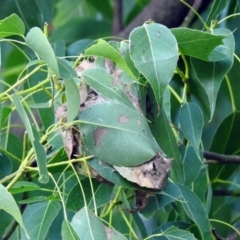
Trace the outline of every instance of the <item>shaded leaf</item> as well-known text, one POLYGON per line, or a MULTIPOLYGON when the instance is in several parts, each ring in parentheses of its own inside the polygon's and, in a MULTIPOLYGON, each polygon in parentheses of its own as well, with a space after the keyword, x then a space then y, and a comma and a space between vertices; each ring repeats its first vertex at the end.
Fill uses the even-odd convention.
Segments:
POLYGON ((197 155, 199 156, 199 148, 204 122, 203 115, 201 109, 194 103, 185 103, 181 109, 179 116, 180 126, 182 132, 185 138, 190 142, 194 149, 197 155))
POLYGON ((211 236, 210 225, 210 224, 207 212, 202 203, 199 199, 191 190, 184 186, 180 184, 177 184, 182 194, 182 198, 183 202, 182 203, 184 209, 186 213, 195 223, 198 227, 202 237, 202 239, 207 240, 209 240, 211 236))
POLYGON ((22 218, 21 213, 13 197, 1 183, 0 186, 0 209, 2 209, 8 213, 13 216, 13 217, 19 224, 22 228, 20 229, 23 230, 27 235, 27 231, 24 225, 22 218))
POLYGON ((210 24, 212 20, 217 20, 217 19, 219 15, 224 9, 229 1, 230 0, 214 0, 213 5, 212 3, 211 9, 208 16, 206 23, 207 25, 211 25, 210 24))
POLYGON ((176 38, 179 46, 179 48, 182 54, 206 61, 218 61, 223 59, 226 57, 225 52, 220 52, 215 48, 218 46, 223 44, 223 39, 230 34, 223 33, 218 35, 211 34, 211 33, 193 29, 185 28, 175 28, 170 30, 172 31, 172 32, 176 38))
POLYGON ((14 104, 23 123, 25 127, 32 145, 35 151, 37 163, 39 168, 39 181, 43 183, 47 183, 49 179, 48 173, 46 165, 47 159, 45 150, 43 146, 40 142, 40 136, 36 129, 35 128, 31 126, 29 119, 23 107, 17 94, 13 94, 13 100, 14 104))
MULTIPOLYGON (((240 125, 239 127, 240 119, 240 112, 234 112, 230 114, 222 121, 217 129, 212 141, 210 148, 210 151, 216 152, 220 154, 233 155, 238 154, 239 156, 240 152, 240 140, 239 136, 240 132, 240 125)), ((217 176, 217 178, 224 179, 228 179, 237 169, 235 165, 224 164, 222 165, 217 165, 213 164, 216 166, 209 166, 210 174, 210 178, 213 179, 217 176)))
POLYGON ((165 88, 171 79, 174 73, 177 64, 178 58, 178 47, 177 42, 175 38, 172 34, 170 30, 164 26, 160 24, 152 23, 154 24, 144 24, 143 26, 135 28, 130 35, 130 43, 131 57, 135 65, 139 72, 143 74, 145 78, 149 81, 154 92, 155 98, 158 103, 162 103, 161 102, 165 88))
POLYGON ((64 219, 62 225, 61 236, 62 234, 62 240, 79 240, 79 238, 71 225, 68 221, 69 220, 64 219))
POLYGON ((83 143, 87 148, 89 152, 101 160, 112 165, 119 166, 133 166, 141 164, 151 159, 158 152, 159 148, 151 133, 145 118, 136 110, 131 109, 124 105, 112 102, 107 102, 95 105, 83 111, 79 115, 81 134, 83 143))
POLYGON ((141 210, 141 214, 142 214, 147 218, 151 217, 156 211, 161 209, 171 202, 175 202, 177 199, 181 197, 181 192, 176 184, 172 182, 168 181, 165 187, 162 191, 156 192, 157 193, 153 196, 150 196, 148 199, 146 206, 141 210))
POLYGON ((157 142, 161 148, 168 157, 173 159, 172 162, 172 166, 171 175, 174 181, 182 182, 183 180, 183 165, 180 153, 177 145, 177 141, 169 122, 163 109, 161 107, 160 111, 160 113, 155 104, 153 107, 154 108, 149 111, 149 115, 147 115, 148 119, 151 121, 150 128, 157 142))
POLYGON ((91 240, 95 239, 100 240, 106 240, 106 234, 104 229, 104 225, 101 222, 88 208, 84 207, 74 215, 71 224, 76 233, 81 240, 91 240))
POLYGON ((25 29, 24 23, 23 22, 19 16, 15 14, 13 14, 9 16, 2 20, 0 20, 0 37, 6 37, 14 35, 18 35, 22 37, 24 37, 25 29))
POLYGON ((50 69, 54 71, 55 74, 59 75, 58 63, 57 62, 55 55, 51 46, 43 32, 42 32, 40 28, 36 27, 33 27, 28 33, 26 37, 26 44, 36 52, 46 63, 50 69))
POLYGON ((199 158, 193 148, 188 146, 189 147, 180 148, 180 152, 182 153, 183 164, 184 170, 184 182, 185 186, 189 186, 190 184, 194 182, 194 181, 197 177, 200 171, 203 164, 199 159, 199 158))
POLYGON ((85 51, 85 55, 92 56, 97 56, 107 58, 112 60, 118 64, 131 78, 136 79, 136 78, 124 60, 124 59, 119 52, 108 43, 105 41, 101 39, 99 39, 97 44, 93 45, 85 51))
POLYGON ((46 166, 47 162, 47 158, 45 150, 43 146, 40 141, 40 136, 37 130, 33 127, 32 129, 33 131, 34 139, 32 143, 33 146, 35 151, 37 163, 39 170, 39 182, 44 183, 48 183, 49 179, 48 171, 46 166))
POLYGON ((29 191, 34 191, 42 189, 36 184, 31 182, 25 181, 19 181, 17 182, 16 182, 10 190, 11 193, 13 194, 29 191))
MULTIPOLYGON (((28 206, 24 212, 23 215, 23 221, 28 231, 28 232, 30 239, 34 239, 39 240, 45 239, 46 236, 53 221, 57 215, 61 207, 61 205, 56 201, 50 201, 48 202, 42 202, 33 204, 28 206)), ((27 239, 26 235, 21 231, 22 238, 20 239, 24 240, 27 239)))
POLYGON ((80 103, 80 96, 78 87, 75 82, 72 78, 68 78, 70 79, 65 79, 64 82, 65 89, 67 101, 67 122, 70 122, 74 120, 74 119, 77 115, 79 111, 80 103))
POLYGON ((225 29, 214 29, 213 32, 214 35, 226 35, 227 37, 223 39, 223 46, 218 50, 224 53, 226 57, 220 61, 212 62, 208 62, 197 59, 191 58, 191 63, 195 75, 197 80, 198 80, 205 90, 209 99, 211 114, 210 118, 212 118, 215 108, 216 100, 221 83, 224 77, 231 68, 233 63, 233 56, 235 45, 234 39, 232 34, 229 30, 225 29))
POLYGON ((94 41, 91 39, 83 39, 76 41, 69 45, 67 49, 67 55, 70 56, 78 56, 86 50, 94 41))
POLYGON ((5 153, 1 152, 0 153, 0 179, 2 179, 8 175, 10 175, 12 171, 12 163, 8 156, 5 153))

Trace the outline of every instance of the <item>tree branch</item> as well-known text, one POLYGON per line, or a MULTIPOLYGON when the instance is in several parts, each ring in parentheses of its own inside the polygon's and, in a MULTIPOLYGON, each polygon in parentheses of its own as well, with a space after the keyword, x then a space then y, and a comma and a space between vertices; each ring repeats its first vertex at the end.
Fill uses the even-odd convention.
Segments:
POLYGON ((215 228, 212 229, 212 234, 213 234, 216 240, 227 240, 223 238, 218 235, 215 228))
POLYGON ((112 33, 115 37, 122 29, 122 0, 115 0, 114 3, 114 13, 113 20, 112 33))
MULTIPOLYGON (((129 25, 125 27, 126 28, 117 35, 124 38, 128 38, 129 35, 132 30, 136 27, 140 26, 145 22, 150 19, 158 23, 165 25, 170 28, 179 26, 183 22, 189 11, 189 8, 179 1, 173 0, 152 0, 139 14, 129 25)), ((186 0, 187 4, 193 5, 195 1, 196 0, 186 0)))
POLYGON ((203 151, 203 157, 208 160, 203 163, 207 164, 216 163, 216 162, 222 164, 240 164, 240 156, 233 155, 235 156, 229 155, 220 154, 216 153, 207 151, 203 151))

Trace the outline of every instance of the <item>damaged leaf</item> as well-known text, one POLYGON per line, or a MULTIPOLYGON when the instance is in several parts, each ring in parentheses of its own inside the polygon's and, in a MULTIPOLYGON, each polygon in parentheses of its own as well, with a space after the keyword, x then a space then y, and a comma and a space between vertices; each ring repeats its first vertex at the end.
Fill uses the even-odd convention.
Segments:
POLYGON ((133 167, 120 167, 114 166, 114 167, 123 177, 132 182, 136 183, 142 187, 144 187, 156 189, 163 189, 166 183, 168 177, 168 173, 170 169, 171 165, 171 160, 166 158, 162 152, 158 152, 154 158, 153 158, 149 161, 144 163, 144 164, 133 167))
POLYGON ((90 153, 99 159, 109 164, 117 166, 136 166, 152 159, 160 149, 152 135, 146 120, 139 111, 122 104, 113 102, 104 102, 99 104, 89 107, 80 112, 79 117, 80 122, 81 138, 82 142, 90 153))

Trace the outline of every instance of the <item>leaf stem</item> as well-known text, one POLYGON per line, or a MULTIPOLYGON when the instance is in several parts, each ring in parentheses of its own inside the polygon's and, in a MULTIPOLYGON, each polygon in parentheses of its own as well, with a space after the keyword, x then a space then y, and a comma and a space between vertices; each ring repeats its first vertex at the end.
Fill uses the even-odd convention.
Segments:
POLYGON ((225 78, 229 91, 231 102, 233 112, 236 112, 236 107, 233 93, 232 89, 228 75, 225 75, 225 78))
POLYGON ((223 23, 222 22, 227 20, 228 19, 232 17, 240 16, 240 13, 235 13, 230 15, 229 15, 226 17, 217 22, 217 24, 223 23))
POLYGON ((112 210, 117 203, 118 201, 119 196, 122 191, 123 188, 121 187, 119 187, 114 199, 110 204, 106 212, 101 215, 101 218, 103 218, 107 216, 112 210))
POLYGON ((8 95, 9 92, 13 90, 19 85, 21 84, 26 80, 32 75, 41 69, 42 66, 39 66, 37 67, 32 71, 28 74, 26 75, 21 79, 14 84, 1 94, 0 95, 0 102, 4 101, 6 99, 1 99, 5 96, 3 95, 8 95))
POLYGON ((120 212, 123 218, 129 229, 131 233, 135 239, 139 239, 132 227, 125 215, 121 209, 120 212))
POLYGON ((177 92, 169 85, 167 86, 170 91, 175 97, 181 105, 183 104, 182 100, 179 96, 177 92))

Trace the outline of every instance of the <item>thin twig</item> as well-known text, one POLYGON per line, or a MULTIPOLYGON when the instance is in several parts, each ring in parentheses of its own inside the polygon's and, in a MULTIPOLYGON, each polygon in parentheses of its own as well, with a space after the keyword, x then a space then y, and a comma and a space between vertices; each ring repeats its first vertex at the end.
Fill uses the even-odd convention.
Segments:
POLYGON ((115 0, 114 3, 114 9, 113 24, 112 31, 113 35, 117 35, 122 29, 122 0, 115 0))
POLYGON ((220 154, 216 153, 207 151, 203 151, 203 156, 206 160, 207 159, 204 163, 206 164, 217 163, 215 162, 222 164, 240 164, 240 156, 233 155, 235 156, 229 155, 220 154))

